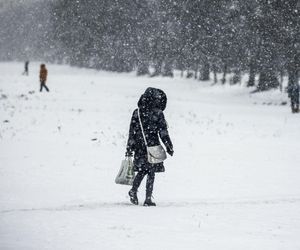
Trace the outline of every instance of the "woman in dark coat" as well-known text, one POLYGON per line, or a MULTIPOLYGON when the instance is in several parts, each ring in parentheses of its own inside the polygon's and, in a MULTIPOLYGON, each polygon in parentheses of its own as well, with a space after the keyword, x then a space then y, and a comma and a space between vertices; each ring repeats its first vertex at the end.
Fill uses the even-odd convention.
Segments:
POLYGON ((139 111, 142 124, 148 146, 155 146, 160 144, 159 136, 164 144, 169 155, 173 156, 173 146, 168 132, 167 125, 163 112, 166 108, 167 100, 166 94, 162 90, 154 88, 147 88, 144 94, 140 98, 138 102, 138 108, 133 113, 131 120, 126 155, 128 156, 132 156, 134 151, 134 170, 137 174, 133 182, 132 188, 129 192, 130 200, 133 204, 138 205, 137 191, 144 177, 147 175, 146 190, 146 198, 143 206, 155 206, 156 204, 151 200, 155 176, 155 172, 164 172, 165 170, 163 163, 152 164, 147 161, 147 151, 141 128, 138 115, 138 109, 139 111))

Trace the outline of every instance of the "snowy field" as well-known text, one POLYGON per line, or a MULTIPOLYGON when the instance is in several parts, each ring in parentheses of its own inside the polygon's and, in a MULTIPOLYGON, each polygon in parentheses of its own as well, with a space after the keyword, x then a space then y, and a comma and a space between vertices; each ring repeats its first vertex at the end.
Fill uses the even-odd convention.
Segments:
MULTIPOLYGON (((224 86, 192 80, 180 79, 136 77, 132 74, 117 74, 48 64, 50 93, 39 92, 38 63, 29 64, 30 76, 22 76, 23 63, 0 63, 0 249, 88 249, 137 249, 170 249, 287 250, 300 249, 300 114, 292 114, 288 105, 279 105, 288 100, 286 94, 275 91, 250 95, 250 90, 240 86, 224 86), (169 124, 169 131, 174 144, 175 155, 165 161, 166 172, 157 174, 154 189, 154 197, 157 207, 131 206, 127 194, 130 187, 117 185, 113 182, 124 156, 130 118, 139 97, 148 86, 162 88, 168 95, 168 104, 165 114, 169 124)), ((145 182, 138 193, 141 204, 144 200, 145 182)))

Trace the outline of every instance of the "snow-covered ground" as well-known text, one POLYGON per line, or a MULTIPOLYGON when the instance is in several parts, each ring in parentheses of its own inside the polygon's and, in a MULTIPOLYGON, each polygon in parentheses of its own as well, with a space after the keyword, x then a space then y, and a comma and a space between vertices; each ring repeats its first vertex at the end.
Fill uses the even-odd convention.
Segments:
MULTIPOLYGON (((281 249, 285 250, 300 249, 300 114, 291 114, 289 106, 280 104, 288 101, 286 94, 275 91, 250 95, 249 90, 241 86, 223 86, 192 80, 180 79, 135 77, 134 74, 115 74, 48 64, 50 93, 39 92, 38 72, 39 63, 30 63, 30 76, 22 76, 23 63, 0 63, 0 249, 138 249, 221 249, 236 250, 257 249, 268 250, 281 249), (157 174, 154 190, 154 196, 157 207, 134 206, 129 203, 127 194, 129 187, 114 184, 114 180, 124 156, 130 118, 139 97, 148 86, 160 87, 168 94, 168 104, 165 114, 169 124, 169 131, 174 144, 175 154, 165 162, 166 172, 157 174)), ((145 183, 143 183, 139 194, 140 204, 144 198, 145 183)))

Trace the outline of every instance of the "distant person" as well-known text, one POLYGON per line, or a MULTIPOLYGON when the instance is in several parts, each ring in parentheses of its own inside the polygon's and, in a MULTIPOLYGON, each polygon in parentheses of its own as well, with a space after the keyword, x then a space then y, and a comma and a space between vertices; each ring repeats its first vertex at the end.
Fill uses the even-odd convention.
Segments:
POLYGON ((138 199, 137 195, 138 189, 144 177, 147 176, 146 189, 146 198, 143 206, 156 206, 156 204, 151 200, 155 176, 156 172, 165 172, 163 161, 156 163, 150 163, 147 151, 151 147, 160 146, 160 139, 164 144, 168 154, 173 155, 173 146, 168 131, 167 124, 163 112, 166 108, 167 100, 166 94, 162 90, 154 88, 147 88, 144 94, 140 98, 138 102, 138 108, 133 113, 131 120, 127 147, 126 156, 132 156, 134 151, 134 169, 137 173, 133 182, 132 188, 129 192, 130 202, 138 206, 138 199))
POLYGON ((49 91, 49 90, 47 86, 46 87, 46 83, 48 72, 46 68, 45 64, 41 64, 40 69, 40 76, 39 74, 40 80, 40 92, 42 92, 42 89, 45 88, 48 93, 49 91))
POLYGON ((29 61, 26 61, 25 63, 23 75, 27 75, 28 77, 29 73, 29 61))
POLYGON ((300 88, 298 83, 294 83, 289 85, 287 91, 288 89, 288 96, 290 97, 291 103, 291 107, 292 113, 298 113, 299 111, 299 96, 300 88))

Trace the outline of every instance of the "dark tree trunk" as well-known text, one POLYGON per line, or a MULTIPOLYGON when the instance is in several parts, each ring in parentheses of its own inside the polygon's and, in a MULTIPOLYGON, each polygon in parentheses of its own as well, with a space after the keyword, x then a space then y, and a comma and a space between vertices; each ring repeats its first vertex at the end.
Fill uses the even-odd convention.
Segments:
POLYGON ((214 83, 216 84, 218 80, 217 77, 217 73, 214 69, 213 75, 214 73, 214 83))
POLYGON ((162 67, 163 61, 161 60, 157 60, 154 66, 154 73, 150 76, 154 77, 155 76, 161 75, 162 71, 162 67))
POLYGON ((137 76, 148 75, 150 74, 149 69, 149 65, 145 62, 139 61, 137 67, 137 76))
POLYGON ((190 72, 190 70, 188 67, 187 72, 186 78, 192 78, 193 74, 194 73, 190 72))
POLYGON ((239 70, 235 70, 234 73, 232 80, 232 84, 242 83, 241 82, 241 71, 239 70))
POLYGON ((296 67, 292 66, 292 67, 290 66, 288 70, 288 86, 298 83, 298 71, 296 67))
POLYGON ((177 68, 181 71, 180 75, 182 79, 184 77, 184 73, 185 69, 184 64, 182 61, 183 60, 178 59, 177 62, 177 68))
POLYGON ((257 88, 258 91, 263 91, 268 90, 273 88, 277 88, 279 86, 279 82, 276 76, 276 74, 275 70, 270 67, 266 67, 262 69, 260 73, 259 82, 257 88))
POLYGON ((162 75, 168 77, 174 77, 173 70, 173 64, 172 60, 168 59, 164 61, 166 62, 165 63, 163 69, 162 75))
POLYGON ((257 87, 257 91, 265 91, 274 88, 278 88, 279 86, 279 82, 277 78, 276 66, 279 64, 276 62, 275 43, 273 43, 269 37, 264 37, 264 40, 262 40, 260 51, 261 52, 260 61, 261 62, 259 74, 259 79, 257 87))
POLYGON ((291 57, 290 61, 287 66, 288 80, 288 86, 295 84, 298 84, 299 79, 300 75, 300 53, 295 51, 291 57))
POLYGON ((281 92, 283 91, 283 83, 284 75, 284 71, 282 68, 280 71, 280 82, 278 83, 280 83, 279 87, 281 92))
POLYGON ((223 73, 222 84, 225 84, 226 82, 227 67, 227 64, 224 64, 223 73))
POLYGON ((212 64, 212 68, 214 79, 214 84, 216 84, 218 80, 217 77, 217 68, 216 64, 212 64))
POLYGON ((251 87, 255 86, 255 71, 254 66, 251 62, 249 72, 249 77, 247 85, 247 87, 251 87))
POLYGON ((194 78, 195 79, 197 79, 198 75, 198 67, 199 66, 195 67, 194 78))
POLYGON ((210 70, 209 63, 207 62, 205 62, 201 69, 201 71, 200 80, 205 81, 210 80, 210 70))

